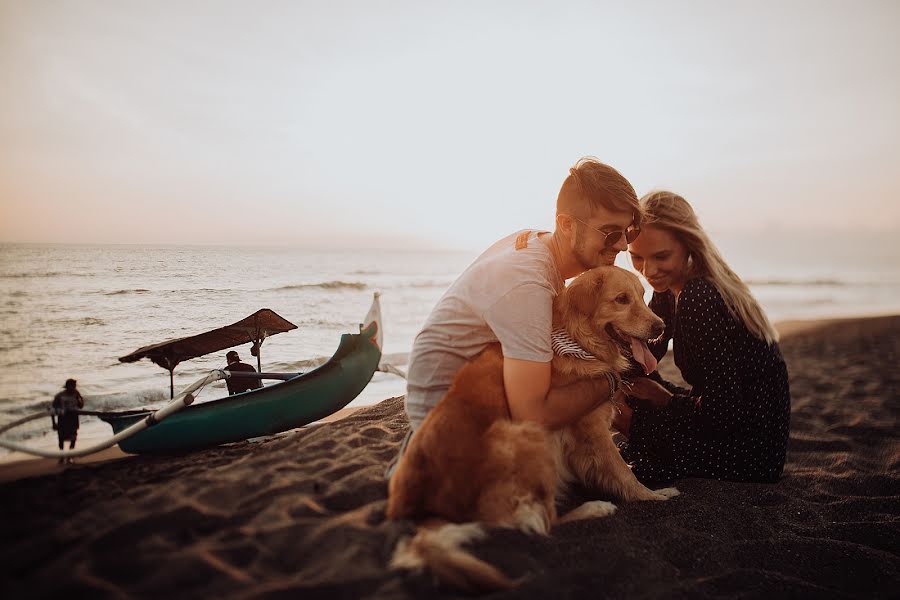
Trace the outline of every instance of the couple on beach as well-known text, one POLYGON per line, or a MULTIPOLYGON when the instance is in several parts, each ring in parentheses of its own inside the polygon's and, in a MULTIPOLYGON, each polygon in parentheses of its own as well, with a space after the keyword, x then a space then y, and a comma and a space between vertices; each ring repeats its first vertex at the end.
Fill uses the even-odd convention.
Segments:
POLYGON ((569 394, 564 398, 550 394, 552 304, 566 280, 594 267, 613 264, 618 253, 627 250, 635 268, 655 290, 649 307, 666 322, 665 334, 649 347, 658 361, 666 354, 669 341, 673 340, 674 360, 690 389, 675 386, 654 372, 615 392, 620 412, 613 424, 624 438, 619 451, 645 486, 666 483, 685 476, 739 481, 775 482, 781 475, 785 460, 790 414, 790 399, 787 370, 777 343, 778 334, 743 281, 729 268, 685 199, 670 191, 651 192, 639 200, 631 184, 618 171, 592 158, 582 158, 570 170, 558 194, 554 232, 520 231, 498 241, 477 258, 439 300, 415 340, 410 357, 405 407, 411 427, 407 440, 449 388, 457 371, 490 343, 500 342, 503 353, 503 378, 511 418, 532 421, 554 430, 576 421, 605 401, 614 390, 588 395, 569 394))

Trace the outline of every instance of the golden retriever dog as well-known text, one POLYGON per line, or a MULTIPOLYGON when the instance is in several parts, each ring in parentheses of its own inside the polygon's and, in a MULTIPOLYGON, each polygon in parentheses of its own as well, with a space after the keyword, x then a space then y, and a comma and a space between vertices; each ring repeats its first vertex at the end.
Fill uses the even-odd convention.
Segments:
MULTIPOLYGON (((460 369, 446 395, 428 415, 409 443, 389 484, 386 514, 389 519, 413 519, 420 527, 414 538, 400 541, 390 564, 394 569, 430 569, 438 578, 467 589, 504 589, 518 584, 494 567, 466 552, 460 546, 484 536, 486 526, 515 528, 528 533, 547 535, 553 525, 579 519, 609 516, 616 506, 606 501, 589 501, 560 518, 555 505, 573 482, 623 501, 665 500, 679 493, 674 488, 652 491, 638 482, 614 445, 610 428, 615 408, 611 400, 604 401, 578 421, 554 432, 531 422, 512 422, 504 392, 503 359, 499 344, 493 344, 460 369)), ((598 267, 577 277, 554 301, 554 332, 562 330, 584 351, 553 356, 551 387, 586 380, 617 382, 632 366, 632 358, 650 373, 657 365, 645 342, 662 334, 665 324, 643 303, 644 290, 636 276, 618 267, 598 267)))

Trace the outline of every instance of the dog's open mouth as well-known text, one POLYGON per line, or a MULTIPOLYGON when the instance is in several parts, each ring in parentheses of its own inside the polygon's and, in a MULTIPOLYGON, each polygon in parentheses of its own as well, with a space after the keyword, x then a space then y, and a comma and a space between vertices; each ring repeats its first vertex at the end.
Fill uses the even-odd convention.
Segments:
POLYGON ((646 341, 629 335, 617 328, 610 322, 606 327, 606 331, 621 349, 624 354, 640 364, 644 370, 645 374, 649 374, 656 370, 657 362, 655 358, 649 349, 646 341))

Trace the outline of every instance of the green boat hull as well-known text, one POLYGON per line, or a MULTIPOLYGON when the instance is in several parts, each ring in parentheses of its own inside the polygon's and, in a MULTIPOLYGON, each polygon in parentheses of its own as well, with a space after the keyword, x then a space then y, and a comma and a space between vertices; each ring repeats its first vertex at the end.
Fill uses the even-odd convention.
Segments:
MULTIPOLYGON (((343 334, 337 350, 329 361, 312 371, 272 385, 185 408, 162 421, 120 442, 119 446, 125 452, 139 454, 161 454, 193 450, 283 432, 324 418, 349 404, 368 384, 379 364, 381 352, 373 339, 377 323, 358 334, 343 334)), ((151 411, 132 411, 125 413, 100 417, 111 425, 115 434, 147 417, 151 411)))

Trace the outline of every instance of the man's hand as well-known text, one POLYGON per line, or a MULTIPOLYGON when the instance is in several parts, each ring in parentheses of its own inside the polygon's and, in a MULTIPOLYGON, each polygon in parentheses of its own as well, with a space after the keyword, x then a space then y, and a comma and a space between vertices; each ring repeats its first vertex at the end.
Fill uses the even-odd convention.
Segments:
POLYGON ((673 395, 666 389, 656 382, 645 377, 640 377, 635 379, 627 390, 628 395, 640 399, 647 400, 656 408, 662 408, 668 405, 671 400, 673 395))

